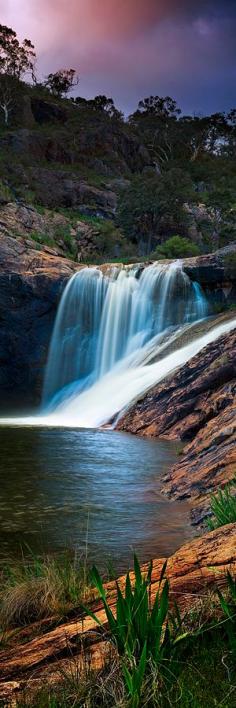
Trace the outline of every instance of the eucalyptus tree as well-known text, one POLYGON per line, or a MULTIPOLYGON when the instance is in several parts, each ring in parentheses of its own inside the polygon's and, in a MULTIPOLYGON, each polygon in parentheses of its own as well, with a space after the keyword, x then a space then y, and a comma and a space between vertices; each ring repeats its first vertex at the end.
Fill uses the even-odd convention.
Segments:
POLYGON ((31 80, 35 81, 35 66, 36 56, 33 43, 28 39, 24 39, 22 43, 18 40, 16 32, 11 28, 4 25, 0 25, 0 107, 3 112, 5 125, 9 124, 10 115, 13 110, 16 100, 19 83, 26 75, 30 76, 31 80))

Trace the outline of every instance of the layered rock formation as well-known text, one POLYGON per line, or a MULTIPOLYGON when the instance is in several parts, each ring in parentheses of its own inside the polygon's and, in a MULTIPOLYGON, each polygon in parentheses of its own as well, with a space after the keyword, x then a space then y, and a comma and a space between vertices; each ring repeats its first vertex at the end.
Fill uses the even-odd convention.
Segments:
POLYGON ((58 302, 66 282, 73 273, 76 267, 74 263, 64 258, 56 257, 50 253, 42 252, 32 249, 31 244, 27 244, 23 237, 13 238, 2 233, 0 243, 0 376, 1 412, 5 412, 13 406, 24 408, 37 405, 40 401, 43 373, 46 361, 48 347, 56 313, 58 302))
POLYGON ((223 486, 236 475, 236 331, 235 329, 210 344, 180 369, 155 387, 133 406, 118 423, 118 429, 150 437, 163 437, 170 440, 182 440, 184 447, 180 460, 163 480, 163 491, 176 499, 190 499, 193 507, 193 519, 197 522, 201 521, 209 505, 209 494, 219 485, 223 486))
MULTIPOLYGON (((28 633, 37 631, 37 637, 27 641, 27 629, 20 630, 14 635, 14 647, 3 649, 0 653, 0 698, 10 702, 25 690, 34 692, 46 680, 47 684, 59 683, 70 670, 74 676, 76 670, 81 672, 88 664, 94 668, 100 668, 111 656, 111 646, 106 634, 98 632, 96 620, 87 615, 83 615, 78 607, 78 612, 73 611, 73 617, 63 624, 58 624, 58 618, 51 618, 29 629, 28 633)), ((168 559, 166 572, 170 585, 170 601, 177 600, 180 609, 188 607, 196 607, 209 590, 219 586, 224 588, 226 583, 225 578, 227 570, 236 572, 236 546, 235 542, 236 524, 231 524, 208 534, 202 538, 194 540, 184 546, 168 559)), ((153 602, 159 587, 160 577, 165 558, 154 560, 151 585, 151 599, 153 602)), ((103 626, 107 630, 107 620, 101 601, 96 600, 89 605, 103 626)), ((107 583, 106 590, 108 603, 114 612, 117 592, 115 582, 107 583)), ((118 579, 121 590, 125 588, 125 576, 118 579)), ((143 571, 147 572, 147 566, 143 566, 143 571)), ((131 583, 135 575, 131 572, 131 583)))

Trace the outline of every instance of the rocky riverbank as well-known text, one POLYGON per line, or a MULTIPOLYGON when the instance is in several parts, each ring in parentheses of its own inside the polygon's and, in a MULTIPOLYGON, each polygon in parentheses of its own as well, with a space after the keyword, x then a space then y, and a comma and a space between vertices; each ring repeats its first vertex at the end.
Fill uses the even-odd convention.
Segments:
POLYGON ((201 523, 208 512, 210 493, 219 486, 223 486, 235 476, 236 470, 236 330, 234 329, 209 345, 186 364, 143 396, 119 421, 117 429, 149 437, 157 437, 173 440, 180 440, 184 445, 179 461, 163 479, 163 491, 173 499, 188 499, 192 506, 192 519, 194 523, 201 523))

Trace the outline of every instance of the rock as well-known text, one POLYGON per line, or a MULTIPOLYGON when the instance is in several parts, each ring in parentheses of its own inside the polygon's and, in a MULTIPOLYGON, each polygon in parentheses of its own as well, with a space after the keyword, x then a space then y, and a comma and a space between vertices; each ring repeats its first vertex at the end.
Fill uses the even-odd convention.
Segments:
POLYGON ((99 189, 90 185, 86 182, 78 177, 76 173, 60 170, 62 169, 52 171, 46 168, 36 166, 33 170, 30 167, 30 184, 36 195, 38 203, 42 204, 50 208, 61 207, 83 208, 93 212, 100 212, 108 218, 112 218, 116 207, 117 199, 115 193, 108 190, 99 189))
POLYGON ((68 110, 67 112, 63 106, 63 108, 57 104, 50 101, 51 102, 35 97, 31 97, 31 110, 35 120, 37 123, 42 124, 49 122, 58 122, 63 124, 67 121, 68 117, 68 110))
POLYGON ((78 221, 76 226, 75 235, 76 242, 78 247, 78 251, 77 258, 78 262, 89 261, 87 260, 92 259, 97 256, 98 252, 97 240, 96 240, 99 233, 92 225, 81 221, 78 221))
POLYGON ((18 202, 9 202, 0 208, 0 233, 17 238, 21 235, 22 241, 27 247, 57 256, 68 255, 69 246, 72 253, 72 244, 73 246, 73 256, 76 257, 76 242, 73 237, 71 223, 69 219, 62 214, 45 209, 39 212, 37 209, 30 205, 18 202))
MULTIPOLYGON (((28 677, 27 693, 30 691, 30 679, 46 680, 50 673, 55 676, 56 671, 64 676, 62 660, 69 662, 73 651, 73 660, 77 663, 80 658, 80 668, 84 665, 81 661, 83 657, 85 647, 88 652, 93 647, 96 640, 96 662, 99 667, 99 642, 101 642, 100 656, 102 662, 108 657, 107 646, 104 646, 104 635, 102 631, 98 633, 96 620, 78 610, 77 617, 74 609, 73 618, 46 631, 36 638, 16 644, 13 648, 5 647, 0 653, 0 696, 7 697, 7 688, 10 695, 26 688, 26 682, 28 677)), ((225 589, 227 569, 234 573, 236 569, 236 524, 231 524, 192 541, 181 548, 167 560, 166 574, 170 584, 170 602, 177 601, 181 611, 186 611, 186 608, 195 608, 208 589, 212 590, 218 586, 225 589)), ((165 558, 154 560, 151 582, 151 601, 154 602, 159 586, 161 573, 165 558)), ((90 609, 96 614, 106 633, 107 627, 107 618, 100 599, 90 603, 90 609)), ((106 592, 108 604, 114 613, 117 593, 116 582, 106 583, 106 592)), ((125 590, 125 575, 118 579, 121 590, 125 590)), ((134 573, 130 573, 131 583, 134 583, 134 573)), ((144 565, 142 571, 147 572, 148 565, 144 565)))
MULTIPOLYGON (((55 234, 57 229, 68 225, 68 220, 62 215, 45 210, 43 214, 39 214, 37 210, 24 204, 9 203, 0 209, 0 324, 1 360, 0 388, 2 411, 5 412, 6 408, 36 406, 40 400, 43 376, 48 347, 59 298, 66 281, 79 267, 78 263, 96 258, 100 235, 94 227, 79 221, 71 233, 77 254, 77 264, 55 254, 62 252, 66 245, 60 237, 53 245, 43 242, 34 247, 32 236, 35 230, 39 234, 55 234)), ((191 259, 191 271, 195 274, 196 263, 191 259)), ((202 261, 198 260, 198 269, 202 261)), ((185 402, 185 408, 190 404, 185 402)))
POLYGON ((163 491, 173 499, 190 499, 193 507, 198 506, 205 496, 205 510, 209 505, 209 494, 219 486, 223 486, 235 476, 236 462, 236 331, 234 330, 210 344, 178 371, 156 386, 134 405, 118 423, 118 429, 149 437, 160 437, 171 440, 181 440, 184 444, 188 441, 178 462, 163 480, 163 491))
POLYGON ((111 189, 111 190, 120 192, 121 191, 128 189, 130 185, 130 180, 122 177, 116 179, 112 179, 110 182, 106 184, 107 189, 111 189))
POLYGON ((214 251, 219 245, 219 235, 223 220, 220 212, 217 208, 207 207, 204 203, 192 204, 187 203, 183 206, 188 216, 188 224, 187 233, 188 237, 203 248, 208 251, 209 247, 214 251))
MULTIPOLYGON (((25 164, 25 169, 29 169, 27 163, 32 163, 32 161, 43 161, 64 163, 71 164, 72 160, 72 154, 70 150, 66 150, 65 146, 60 141, 50 135, 48 136, 45 134, 36 130, 30 130, 26 128, 23 128, 6 134, 0 140, 0 146, 7 149, 9 152, 13 152, 14 156, 18 155, 18 159, 22 159, 25 164)), ((30 175, 30 169, 28 173, 30 175)))
POLYGON ((205 256, 200 256, 183 260, 184 268, 185 271, 190 278, 199 282, 202 286, 210 289, 215 286, 219 286, 225 284, 231 280, 231 282, 236 282, 236 267, 234 272, 230 273, 230 270, 228 262, 230 255, 234 259, 236 256, 236 243, 234 241, 226 247, 219 250, 214 253, 210 253, 205 256))
POLYGON ((95 204, 105 210, 109 209, 112 213, 115 211, 117 203, 117 197, 115 192, 107 190, 103 190, 92 187, 85 182, 80 182, 79 189, 80 203, 83 204, 95 204))
POLYGON ((0 228, 8 231, 13 235, 27 236, 33 233, 48 235, 53 236, 56 230, 66 226, 70 223, 68 219, 61 214, 56 212, 52 212, 46 209, 40 213, 31 205, 14 202, 9 202, 0 208, 0 228))
POLYGON ((13 408, 31 407, 39 404, 41 397, 43 376, 51 334, 59 300, 62 292, 68 279, 79 266, 64 258, 56 257, 48 253, 35 250, 28 246, 23 238, 13 238, 1 232, 0 237, 0 375, 1 408, 2 414, 13 408))

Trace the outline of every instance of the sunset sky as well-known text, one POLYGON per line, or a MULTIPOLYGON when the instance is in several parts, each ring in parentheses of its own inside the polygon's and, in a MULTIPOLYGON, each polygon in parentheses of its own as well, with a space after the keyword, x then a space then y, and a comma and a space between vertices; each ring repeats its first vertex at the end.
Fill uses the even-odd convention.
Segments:
POLYGON ((1 23, 11 25, 22 39, 25 35, 35 43, 38 59, 38 74, 41 79, 49 72, 64 67, 76 68, 80 75, 80 85, 76 92, 85 97, 101 94, 112 95, 117 105, 127 112, 134 110, 139 99, 151 94, 172 95, 186 112, 203 112, 227 109, 236 105, 236 0, 115 0, 0 0, 1 23))

